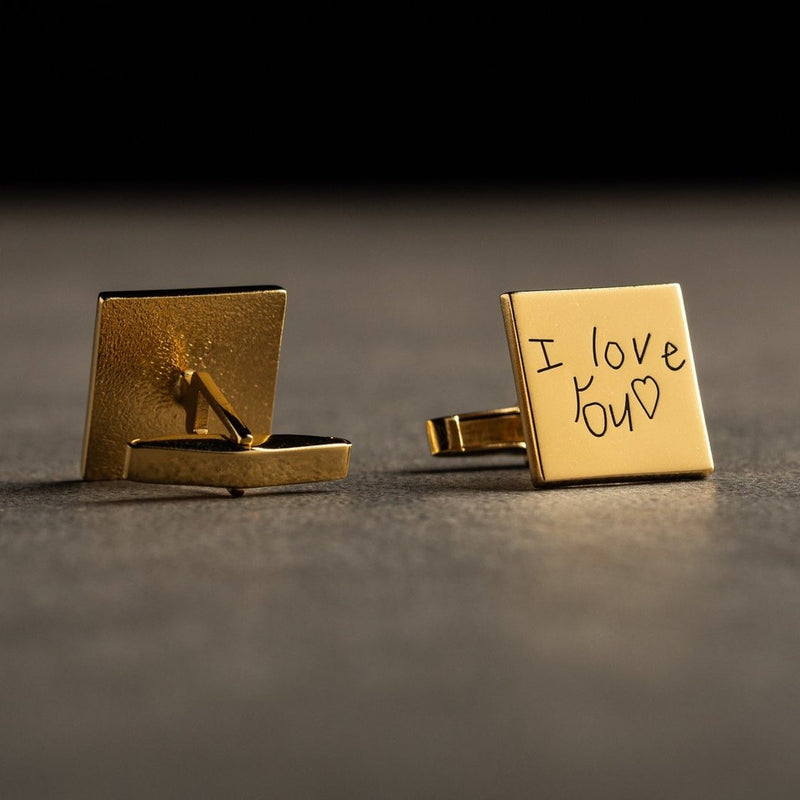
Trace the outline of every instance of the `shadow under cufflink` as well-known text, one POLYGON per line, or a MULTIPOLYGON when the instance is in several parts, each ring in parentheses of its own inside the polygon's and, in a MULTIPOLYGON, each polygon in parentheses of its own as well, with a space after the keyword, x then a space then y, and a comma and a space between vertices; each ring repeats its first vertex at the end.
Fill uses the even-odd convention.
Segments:
POLYGON ((92 373, 83 459, 83 477, 87 480, 127 479, 143 482, 221 487, 238 497, 250 488, 335 480, 347 477, 351 444, 344 438, 270 433, 287 292, 279 287, 267 286, 149 292, 102 293, 98 300, 92 373), (224 394, 213 374, 224 381, 230 395, 224 394))
POLYGON ((429 419, 426 426, 431 454, 439 457, 509 453, 526 454, 534 486, 540 487, 702 477, 711 474, 714 468, 699 392, 681 291, 677 284, 617 288, 506 293, 500 297, 517 392, 518 406, 429 419))

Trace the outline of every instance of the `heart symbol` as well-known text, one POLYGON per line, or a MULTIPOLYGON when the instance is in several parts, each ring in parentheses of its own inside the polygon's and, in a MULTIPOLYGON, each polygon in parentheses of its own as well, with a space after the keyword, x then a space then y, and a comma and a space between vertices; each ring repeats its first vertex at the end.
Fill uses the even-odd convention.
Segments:
POLYGON ((649 419, 653 419, 659 401, 660 391, 657 381, 652 376, 647 376, 643 379, 634 379, 631 383, 631 389, 639 403, 645 412, 649 419))

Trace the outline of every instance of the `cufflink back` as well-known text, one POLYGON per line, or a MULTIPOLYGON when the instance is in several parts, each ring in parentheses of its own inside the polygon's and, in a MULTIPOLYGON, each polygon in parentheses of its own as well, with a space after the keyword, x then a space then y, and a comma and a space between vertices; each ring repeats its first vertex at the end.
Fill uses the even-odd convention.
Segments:
POLYGON ((471 455, 505 452, 526 454, 535 487, 581 483, 614 482, 673 476, 694 477, 712 474, 714 468, 696 376, 680 285, 672 284, 599 289, 513 292, 500 297, 519 406, 427 420, 427 433, 432 456, 471 455))
POLYGON ((347 476, 351 444, 344 438, 271 434, 273 408, 286 302, 286 290, 273 286, 162 291, 101 293, 98 299, 92 369, 81 472, 86 480, 127 479, 144 482, 225 487, 236 497, 249 488, 341 479, 347 476))

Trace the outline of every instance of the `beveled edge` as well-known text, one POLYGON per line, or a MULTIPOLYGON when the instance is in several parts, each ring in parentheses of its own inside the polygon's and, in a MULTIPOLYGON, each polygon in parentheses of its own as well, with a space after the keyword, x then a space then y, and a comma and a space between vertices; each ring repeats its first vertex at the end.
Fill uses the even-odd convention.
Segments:
POLYGON ((297 435, 273 434, 261 445, 248 449, 239 448, 223 435, 190 435, 131 441, 127 446, 123 478, 139 482, 243 489, 338 480, 346 478, 349 470, 351 442, 343 438, 297 435))

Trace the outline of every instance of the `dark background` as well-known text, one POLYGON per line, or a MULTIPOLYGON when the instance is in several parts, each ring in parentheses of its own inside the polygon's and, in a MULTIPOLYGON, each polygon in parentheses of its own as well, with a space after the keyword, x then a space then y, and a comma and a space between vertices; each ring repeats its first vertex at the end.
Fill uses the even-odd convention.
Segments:
POLYGON ((190 19, 174 12, 152 19, 108 17, 101 21, 70 15, 20 20, 9 10, 5 59, 9 77, 3 101, 1 184, 14 189, 247 191, 372 189, 583 188, 590 186, 735 186, 795 183, 800 176, 793 94, 795 69, 780 16, 692 14, 631 15, 547 10, 528 19, 498 12, 464 19, 433 11, 366 19, 361 14, 280 12, 264 17, 190 19))
POLYGON ((3 98, 0 215, 0 402, 5 428, 0 457, 0 784, 4 797, 684 797, 796 797, 798 788, 800 557, 799 324, 800 205, 794 139, 791 49, 782 48, 780 18, 709 19, 675 7, 655 18, 594 19, 575 8, 564 21, 537 9, 533 21, 501 15, 433 20, 428 9, 406 8, 374 16, 282 16, 168 20, 152 11, 78 19, 72 9, 6 25, 7 91, 3 98), (99 291, 268 283, 287 287, 288 306, 276 402, 275 431, 345 436, 354 442, 350 477, 339 483, 251 491, 236 501, 212 489, 79 480, 95 303, 99 291), (708 480, 534 491, 518 459, 441 464, 426 453, 425 418, 513 403, 513 385, 497 297, 504 290, 676 282, 683 288, 716 471, 708 480))

